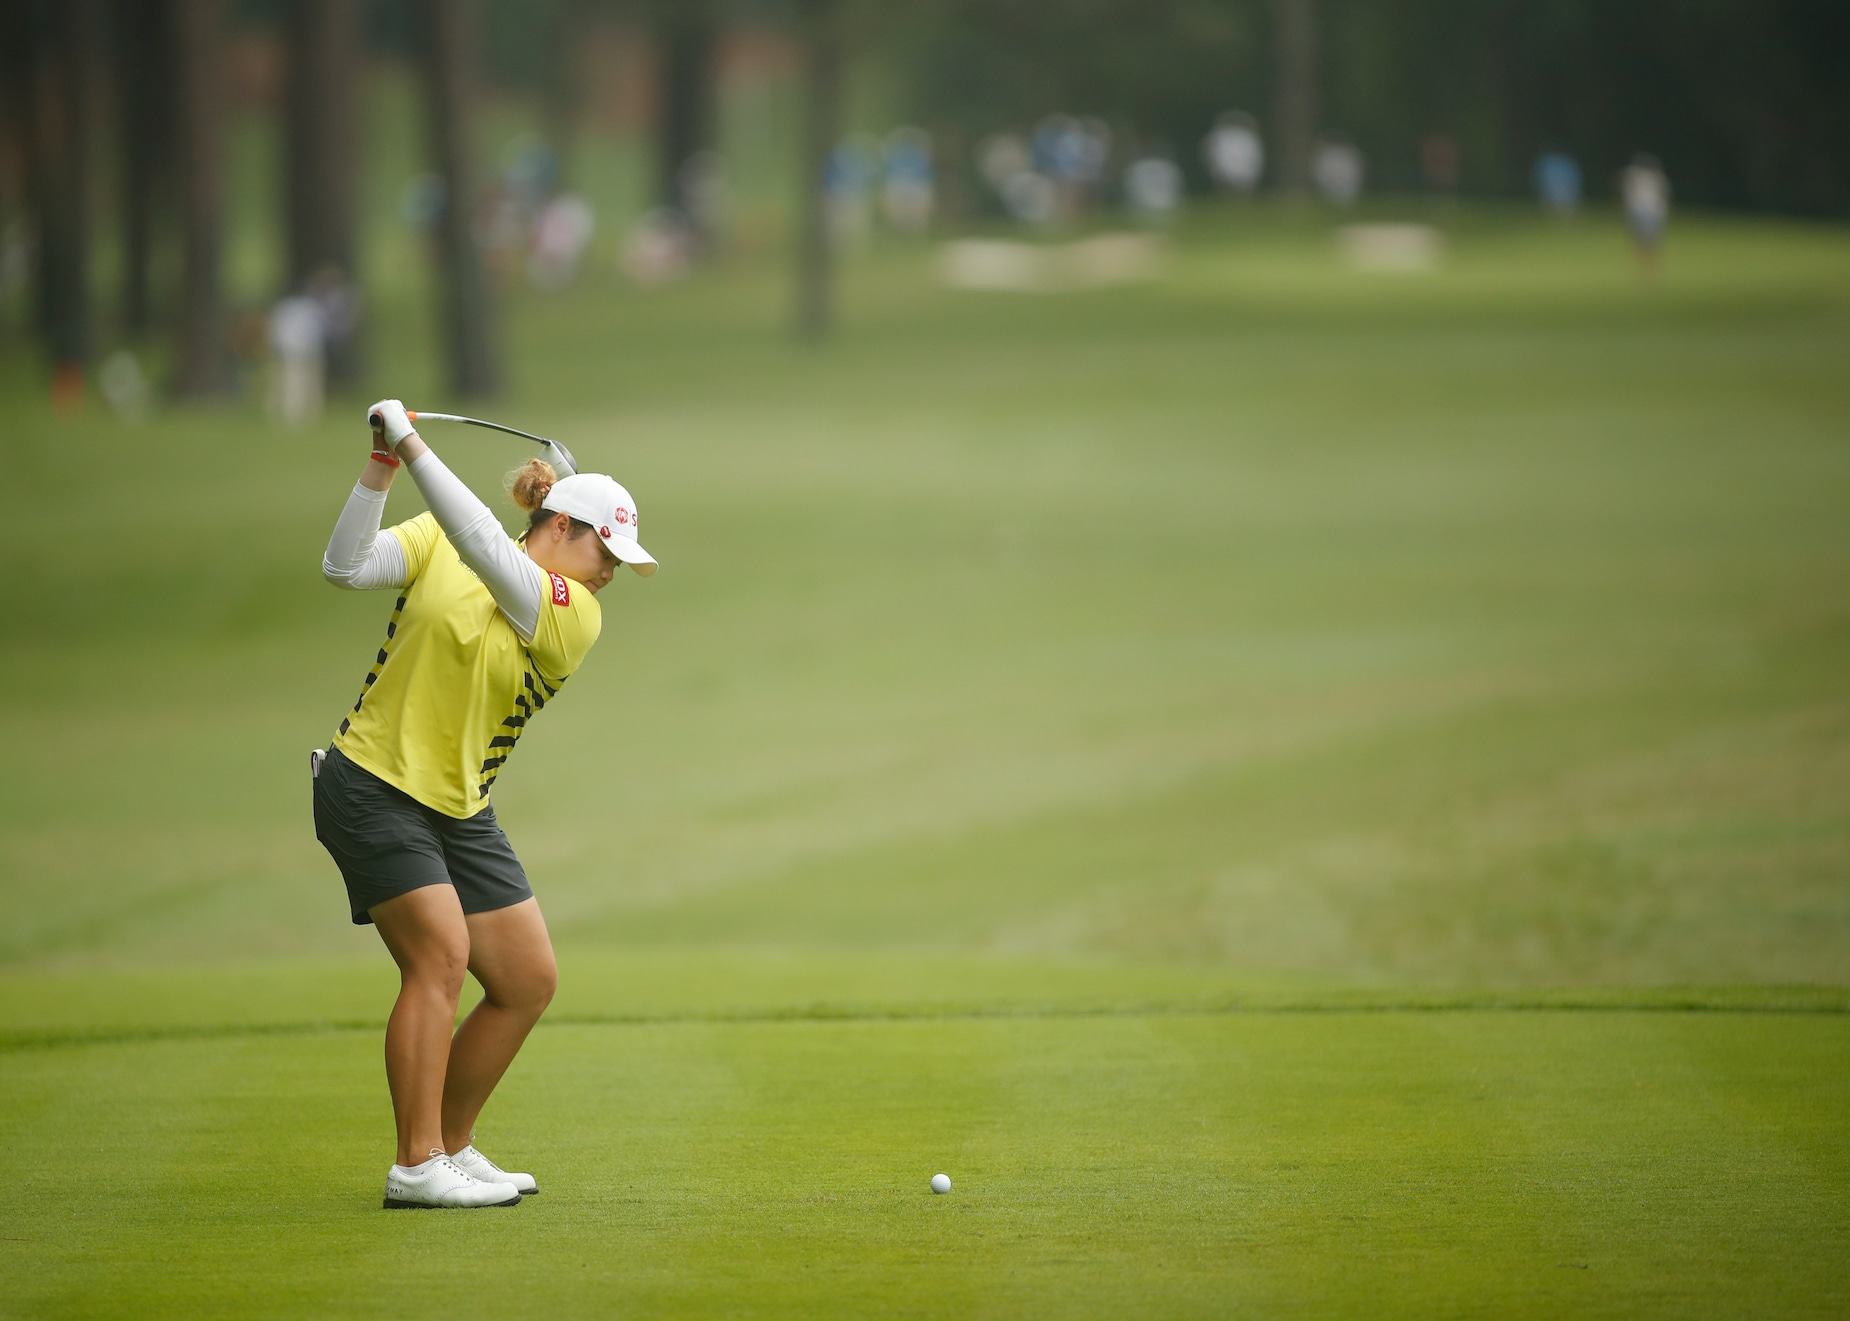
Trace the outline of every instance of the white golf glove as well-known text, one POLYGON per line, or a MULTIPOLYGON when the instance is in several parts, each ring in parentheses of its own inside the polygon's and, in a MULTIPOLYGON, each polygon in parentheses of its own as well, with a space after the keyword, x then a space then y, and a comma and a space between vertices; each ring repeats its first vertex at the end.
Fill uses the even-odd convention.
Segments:
POLYGON ((415 430, 401 401, 394 399, 386 399, 373 404, 368 411, 368 422, 380 433, 387 446, 394 449, 403 438, 415 430))

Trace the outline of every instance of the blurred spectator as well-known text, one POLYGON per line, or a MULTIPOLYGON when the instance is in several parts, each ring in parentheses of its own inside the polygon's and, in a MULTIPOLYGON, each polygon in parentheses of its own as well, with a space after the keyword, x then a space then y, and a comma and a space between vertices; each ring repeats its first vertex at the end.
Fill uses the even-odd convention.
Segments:
POLYGON ((1036 126, 1028 141, 1032 168, 1050 178, 1059 179, 1066 177, 1077 165, 1084 153, 1081 145, 1082 133, 1076 120, 1064 114, 1051 114, 1043 118, 1036 126))
POLYGON ((119 419, 133 424, 144 421, 148 413, 152 395, 150 384, 135 353, 125 348, 114 351, 102 363, 98 377, 100 390, 107 404, 119 419))
POLYGON ((1573 157, 1559 152, 1549 152, 1538 157, 1533 167, 1532 178, 1539 199, 1545 208, 1561 216, 1570 216, 1577 210, 1582 188, 1582 178, 1580 168, 1573 157))
POLYGON ((472 228, 473 241, 483 256, 485 266, 503 285, 514 272, 527 248, 527 219, 517 198, 503 179, 490 183, 483 193, 475 212, 472 228))
POLYGON ((1082 136, 1077 144, 1078 152, 1070 168, 1070 177, 1094 189, 1101 187, 1106 177, 1111 158, 1112 138, 1110 127, 1102 120, 1092 116, 1079 120, 1079 126, 1082 136))
POLYGON ((978 170, 997 196, 1008 214, 1025 223, 1039 225, 1048 223, 1056 217, 1059 204, 1056 185, 1050 177, 1033 168, 1033 160, 1027 143, 1015 133, 1004 132, 992 135, 981 142, 977 150, 978 170))
POLYGON ((536 135, 528 134, 518 139, 512 145, 503 177, 507 192, 522 212, 532 215, 558 190, 561 177, 561 165, 558 157, 551 147, 536 135))
POLYGON ((1340 142, 1323 142, 1318 147, 1312 161, 1312 180, 1320 195, 1330 204, 1344 208, 1353 206, 1363 189, 1364 165, 1361 151, 1352 144, 1340 142))
POLYGON ((641 287, 650 288, 683 278, 689 273, 692 241, 685 220, 671 208, 656 208, 644 214, 633 227, 624 245, 622 264, 627 275, 641 287))
POLYGON ((271 415, 291 426, 305 425, 319 417, 323 406, 326 326, 321 304, 309 295, 292 295, 277 302, 269 317, 269 342, 275 358, 268 403, 271 415))
POLYGON ((885 143, 885 169, 882 198, 883 211, 889 224, 901 232, 916 235, 927 231, 931 222, 935 197, 931 138, 922 128, 902 127, 891 132, 885 143))
POLYGON ((1639 152, 1621 174, 1620 191, 1627 222, 1642 267, 1649 273, 1655 268, 1668 216, 1671 194, 1670 183, 1656 157, 1639 152))
POLYGON ((1448 133, 1428 134, 1420 143, 1420 160, 1422 175, 1429 189, 1443 193, 1456 193, 1461 181, 1461 155, 1456 139, 1448 133))
POLYGON ((1247 197, 1253 193, 1262 177, 1264 165, 1264 148, 1257 121, 1246 112, 1230 111, 1222 114, 1203 142, 1203 154, 1210 176, 1219 187, 1247 197))
POLYGON ((1084 209, 1097 193, 1104 178, 1110 155, 1110 130, 1103 122, 1095 119, 1080 119, 1067 115, 1049 115, 1037 127, 1030 147, 1036 171, 1054 182, 1055 214, 1059 219, 1069 219, 1084 209))
POLYGON ((1173 160, 1158 154, 1147 154, 1133 161, 1126 171, 1124 178, 1125 196, 1133 210, 1147 217, 1163 218, 1174 212, 1180 204, 1183 190, 1183 173, 1173 160))
POLYGON ((853 247, 864 245, 871 235, 873 186, 878 170, 879 146, 864 135, 857 135, 840 143, 831 154, 824 175, 824 188, 827 199, 831 239, 838 245, 853 247))
POLYGON ((545 204, 536 216, 531 229, 531 244, 527 266, 529 279, 538 289, 553 290, 564 288, 576 278, 582 257, 594 233, 595 223, 592 209, 584 199, 574 194, 559 194, 545 204))
POLYGON ((1058 216, 1060 203, 1057 185, 1050 178, 1036 171, 1025 170, 1009 178, 1002 191, 1004 203, 1011 215, 1026 224, 1043 225, 1050 223, 1058 216))
POLYGON ((979 172, 999 197, 1010 179, 1031 169, 1031 159, 1026 145, 1018 135, 1007 131, 988 136, 977 145, 976 158, 979 172))

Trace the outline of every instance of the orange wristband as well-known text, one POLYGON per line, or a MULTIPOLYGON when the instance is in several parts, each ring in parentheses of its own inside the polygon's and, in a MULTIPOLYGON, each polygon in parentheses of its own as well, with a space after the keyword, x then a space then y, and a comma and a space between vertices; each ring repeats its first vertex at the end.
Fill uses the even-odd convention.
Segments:
POLYGON ((372 460, 389 466, 395 469, 401 467, 401 460, 387 451, 374 450, 370 453, 372 460))

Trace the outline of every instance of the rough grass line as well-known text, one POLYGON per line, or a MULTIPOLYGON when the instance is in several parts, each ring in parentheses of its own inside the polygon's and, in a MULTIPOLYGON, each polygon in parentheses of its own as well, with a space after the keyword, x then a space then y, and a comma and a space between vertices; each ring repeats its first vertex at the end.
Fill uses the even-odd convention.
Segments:
MULTIPOLYGON (((1476 993, 1447 996, 1313 999, 1270 1002, 1243 1001, 1093 1005, 900 1006, 885 1008, 822 1003, 769 1009, 616 1013, 565 1013, 548 1016, 540 1026, 632 1026, 712 1023, 874 1022, 1326 1014, 1570 1012, 1677 1014, 1718 1013, 1815 1016, 1850 1016, 1850 988, 1760 988, 1662 994, 1516 994, 1476 993)), ((115 1029, 0 1032, 0 1053, 62 1047, 384 1030, 385 1019, 346 1019, 264 1024, 181 1025, 115 1029)))

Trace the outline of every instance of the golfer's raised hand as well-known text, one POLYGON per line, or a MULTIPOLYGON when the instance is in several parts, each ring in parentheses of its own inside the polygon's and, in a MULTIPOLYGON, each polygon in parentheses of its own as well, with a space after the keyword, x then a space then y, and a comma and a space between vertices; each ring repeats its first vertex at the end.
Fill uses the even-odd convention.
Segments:
POLYGON ((373 404, 368 410, 368 420, 373 429, 376 440, 382 441, 385 448, 395 451, 402 440, 414 430, 402 402, 396 399, 384 399, 373 404))

